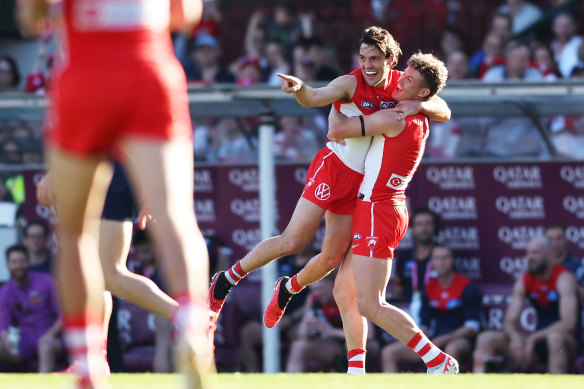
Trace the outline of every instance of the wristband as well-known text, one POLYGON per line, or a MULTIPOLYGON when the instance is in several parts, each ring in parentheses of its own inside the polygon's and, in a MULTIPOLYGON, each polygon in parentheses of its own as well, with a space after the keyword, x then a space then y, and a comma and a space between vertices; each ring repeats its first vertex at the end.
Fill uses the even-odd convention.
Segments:
POLYGON ((364 120, 362 115, 359 115, 360 122, 361 126, 361 132, 363 137, 366 136, 365 133, 365 127, 364 120))

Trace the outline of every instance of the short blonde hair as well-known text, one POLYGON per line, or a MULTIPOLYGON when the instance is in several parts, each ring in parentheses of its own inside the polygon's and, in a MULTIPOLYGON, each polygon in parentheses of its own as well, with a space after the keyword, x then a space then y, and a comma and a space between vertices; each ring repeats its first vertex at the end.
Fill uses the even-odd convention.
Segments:
POLYGON ((441 91, 446 84, 446 81, 448 77, 448 71, 444 63, 433 55, 431 54, 426 54, 419 52, 410 57, 407 64, 417 70, 423 77, 430 92, 425 99, 427 100, 441 91))

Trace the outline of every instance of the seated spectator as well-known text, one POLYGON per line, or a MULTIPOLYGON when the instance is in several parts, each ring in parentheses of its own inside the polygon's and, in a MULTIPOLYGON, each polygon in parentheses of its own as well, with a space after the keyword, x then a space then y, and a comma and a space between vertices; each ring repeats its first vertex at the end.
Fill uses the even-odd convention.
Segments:
POLYGON ((503 50, 506 43, 502 37, 495 33, 488 33, 484 39, 482 45, 482 49, 473 55, 470 61, 470 70, 472 77, 482 79, 485 73, 493 67, 505 64, 505 59, 503 55, 503 50))
POLYGON ((296 339, 292 342, 285 372, 292 373, 305 372, 309 360, 323 364, 331 365, 335 362, 335 358, 340 355, 344 357, 345 348, 344 343, 345 338, 342 326, 341 316, 333 296, 334 272, 323 279, 309 286, 310 293, 308 297, 305 312, 300 322, 296 339))
POLYGON ((465 44, 464 33, 460 29, 453 27, 448 27, 441 33, 440 40, 441 56, 445 61, 449 56, 450 54, 456 51, 465 52, 465 44))
POLYGON ((459 50, 455 50, 449 54, 446 58, 446 65, 448 72, 448 81, 459 80, 465 80, 469 79, 470 74, 469 69, 469 62, 468 58, 464 52, 459 50))
POLYGON ((319 149, 319 144, 314 133, 310 130, 304 128, 300 126, 299 118, 294 116, 283 116, 278 120, 279 127, 278 131, 274 137, 274 155, 278 158, 289 160, 309 161, 315 156, 319 149))
POLYGON ((541 72, 543 76, 546 81, 554 81, 558 79, 562 78, 562 76, 558 69, 558 65, 555 60, 551 49, 548 45, 538 42, 533 45, 532 53, 533 51, 533 66, 541 72))
POLYGON ((262 71, 259 58, 251 56, 245 56, 240 58, 237 62, 236 71, 236 84, 240 86, 246 86, 256 84, 262 81, 262 71))
POLYGON ((6 250, 6 264, 11 278, 0 290, 0 360, 20 364, 21 368, 28 369, 38 362, 38 372, 45 373, 54 371, 58 358, 64 351, 63 344, 60 335, 61 326, 57 292, 54 280, 51 275, 33 272, 29 272, 29 260, 27 248, 19 244, 10 246, 6 250), (18 336, 10 334, 18 331, 18 336))
MULTIPOLYGON (((474 338, 480 330, 480 317, 481 295, 476 285, 468 278, 456 272, 454 267, 455 259, 452 251, 449 247, 438 245, 433 248, 430 261, 436 277, 431 279, 425 284, 420 315, 421 319, 421 327, 436 346, 440 348, 460 362, 467 360, 471 355, 474 338)), ((418 355, 401 342, 393 342, 381 350, 383 372, 399 372, 399 362, 421 363, 418 355)))
POLYGON ((238 162, 252 162, 257 161, 258 155, 257 138, 244 131, 243 127, 244 123, 233 118, 225 118, 220 120, 214 130, 217 134, 219 141, 217 142, 218 146, 216 154, 216 160, 227 163, 238 162))
POLYGON ((0 56, 0 93, 5 92, 12 92, 17 91, 20 81, 21 76, 17 65, 15 61, 12 57, 8 56, 0 56))
POLYGON ((584 261, 582 260, 576 255, 568 251, 568 241, 566 235, 566 228, 563 224, 557 223, 550 223, 545 226, 544 233, 549 240, 551 245, 551 260, 552 264, 558 264, 562 265, 572 272, 578 281, 580 288, 581 298, 584 299, 584 261))
POLYGON ((200 82, 205 84, 218 83, 235 83, 235 76, 222 66, 219 61, 221 54, 221 49, 217 39, 210 35, 202 34, 194 40, 190 54, 183 64, 188 81, 200 82))
POLYGON ((583 42, 583 38, 577 35, 577 22, 574 16, 567 12, 562 12, 553 18, 552 29, 554 37, 551 43, 551 48, 563 78, 570 78, 574 67, 578 65, 579 60, 578 55, 578 49, 583 42))
POLYGON ((498 8, 498 12, 511 15, 513 22, 513 34, 516 35, 522 33, 522 32, 540 19, 542 14, 541 10, 535 5, 523 0, 506 0, 506 3, 498 8))
MULTIPOLYGON (((534 124, 529 118, 521 117, 511 118, 490 118, 482 120, 482 125, 485 129, 486 133, 484 148, 484 152, 487 156, 496 157, 543 157, 546 152, 542 137, 534 124)), ((510 41, 505 50, 506 65, 497 66, 489 70, 482 79, 486 82, 502 82, 510 80, 516 81, 520 80, 529 81, 543 81, 543 77, 537 69, 530 67, 530 50, 526 45, 517 41, 510 41)))
POLYGON ((27 248, 29 256, 29 270, 32 271, 52 274, 52 256, 48 248, 49 231, 47 225, 42 220, 33 220, 26 225, 23 232, 23 245, 27 248))
POLYGON ((285 46, 277 40, 273 39, 267 42, 265 52, 266 59, 269 67, 269 73, 267 77, 267 84, 274 86, 281 86, 281 78, 276 75, 277 73, 286 74, 290 74, 290 65, 286 57, 285 46))
POLYGON ((489 33, 493 33, 501 38, 504 47, 511 38, 513 34, 513 19, 509 14, 497 12, 492 15, 490 22, 489 29, 489 33))
POLYGON ((491 330, 482 333, 478 336, 474 357, 474 373, 481 373, 493 368, 489 365, 498 357, 510 358, 523 371, 530 369, 538 362, 547 363, 548 373, 563 374, 567 372, 573 357, 578 353, 577 347, 581 334, 577 325, 580 309, 578 301, 577 282, 572 273, 563 266, 552 262, 552 246, 546 236, 537 236, 528 242, 526 249, 527 263, 527 272, 517 279, 514 285, 510 304, 505 312, 502 331, 491 330), (535 330, 525 337, 518 328, 518 323, 525 300, 529 300, 537 315, 535 330))

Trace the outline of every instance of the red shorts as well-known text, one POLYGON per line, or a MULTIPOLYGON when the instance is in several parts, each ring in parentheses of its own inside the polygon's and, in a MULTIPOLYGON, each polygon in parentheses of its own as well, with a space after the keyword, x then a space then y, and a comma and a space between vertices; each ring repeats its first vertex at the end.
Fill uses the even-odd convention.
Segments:
POLYGON ((363 175, 347 167, 336 155, 333 151, 324 146, 317 154, 313 160, 307 172, 307 180, 302 195, 306 199, 310 201, 324 209, 336 214, 349 215, 353 214, 359 188, 363 175))
POLYGON ((395 249, 407 231, 409 220, 408 212, 406 204, 396 204, 392 201, 382 202, 368 202, 357 200, 355 208, 352 231, 353 233, 352 252, 353 254, 375 258, 389 259, 393 259, 395 249))
POLYGON ((192 140, 192 126, 189 110, 185 74, 177 60, 163 60, 158 63, 137 62, 129 66, 125 63, 118 63, 117 67, 105 65, 97 66, 69 66, 58 77, 51 93, 51 103, 47 118, 47 139, 53 146, 79 155, 102 154, 114 148, 122 138, 130 136, 148 139, 167 140, 177 137, 185 137, 192 140))

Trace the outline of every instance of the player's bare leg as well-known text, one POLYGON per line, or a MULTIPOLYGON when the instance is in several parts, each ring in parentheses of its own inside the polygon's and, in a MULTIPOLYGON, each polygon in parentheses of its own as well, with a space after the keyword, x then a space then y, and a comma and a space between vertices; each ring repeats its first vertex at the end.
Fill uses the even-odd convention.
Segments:
POLYGON ((204 371, 209 363, 212 352, 212 343, 209 331, 209 319, 206 301, 208 290, 208 257, 206 245, 195 219, 193 200, 194 169, 192 143, 179 138, 166 142, 132 139, 125 142, 126 149, 132 159, 132 163, 126 164, 136 192, 144 194, 144 199, 156 221, 151 226, 156 247, 162 259, 161 263, 167 284, 172 295, 180 306, 172 319, 180 334, 179 348, 177 346, 177 365, 183 372, 186 379, 186 387, 191 388, 204 387, 204 371))
POLYGON ((214 277, 209 292, 208 300, 210 309, 218 315, 231 288, 250 272, 263 266, 280 257, 297 253, 312 239, 321 222, 322 218, 325 214, 325 210, 308 200, 301 197, 298 202, 288 225, 282 234, 265 240, 256 245, 247 255, 227 271, 218 273, 214 277))
POLYGON ((381 366, 383 372, 391 373, 395 373, 399 372, 399 362, 404 362, 415 363, 420 361, 419 357, 414 351, 407 347, 404 343, 400 342, 395 342, 388 345, 382 349, 381 356, 381 366))
POLYGON ((348 353, 348 368, 347 372, 350 374, 361 375, 365 374, 366 346, 368 328, 366 319, 359 313, 356 300, 355 281, 353 271, 352 257, 351 250, 348 250, 336 276, 334 287, 334 296, 341 315, 348 353))
POLYGON ((104 274, 106 289, 116 296, 123 298, 134 304, 170 320, 178 307, 178 303, 161 290, 155 283, 146 277, 131 272, 127 269, 126 262, 130 248, 132 236, 133 223, 128 221, 106 220, 100 220, 100 257, 104 274))
POLYGON ((353 265, 355 278, 356 296, 358 309, 361 314, 418 353, 427 365, 429 374, 454 374, 458 372, 458 362, 438 349, 421 331, 410 315, 398 308, 386 302, 386 288, 390 276, 392 264, 391 260, 367 257, 359 255, 353 255, 353 265))
POLYGON ((81 158, 52 149, 49 153, 49 161, 54 188, 57 212, 59 219, 57 230, 59 241, 59 251, 56 272, 64 318, 64 329, 65 339, 71 359, 78 362, 77 373, 80 379, 78 383, 79 387, 90 388, 107 387, 103 358, 104 282, 98 252, 98 239, 99 235, 98 222, 103 206, 106 193, 112 174, 112 167, 102 158, 81 158))
POLYGON ((293 295, 299 292, 307 286, 323 278, 334 269, 339 266, 345 253, 351 242, 351 229, 352 215, 343 215, 337 214, 327 211, 325 215, 325 234, 322 246, 321 253, 310 259, 308 263, 296 274, 291 277, 284 277, 276 283, 273 296, 266 309, 264 315, 264 324, 270 328, 275 326, 281 319, 287 306, 293 295))
POLYGON ((485 362, 497 356, 505 355, 509 355, 510 350, 509 347, 509 340, 503 331, 489 330, 479 334, 476 341, 475 349, 473 353, 473 373, 485 373, 485 362))

